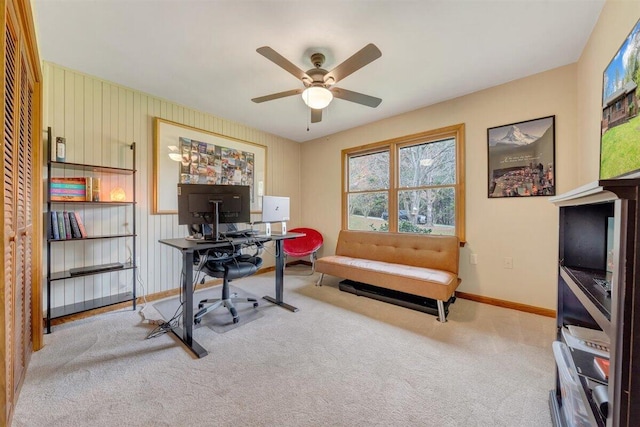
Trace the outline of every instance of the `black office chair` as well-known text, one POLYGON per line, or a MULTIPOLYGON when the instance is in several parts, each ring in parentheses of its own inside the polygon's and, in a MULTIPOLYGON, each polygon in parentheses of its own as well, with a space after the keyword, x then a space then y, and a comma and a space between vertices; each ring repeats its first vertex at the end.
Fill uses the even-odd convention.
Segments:
POLYGON ((197 268, 203 273, 209 276, 219 278, 223 278, 223 285, 221 298, 201 300, 198 305, 199 310, 194 316, 194 323, 199 325, 203 316, 221 306, 226 307, 233 317, 233 323, 239 323, 239 318, 234 303, 253 303, 253 307, 258 307, 258 301, 254 298, 238 298, 236 293, 230 294, 229 284, 232 280, 249 276, 257 272, 262 264, 262 259, 258 255, 260 251, 260 245, 256 245, 256 252, 252 255, 246 254, 242 254, 239 246, 230 245, 222 248, 209 249, 198 253, 200 259, 197 268))

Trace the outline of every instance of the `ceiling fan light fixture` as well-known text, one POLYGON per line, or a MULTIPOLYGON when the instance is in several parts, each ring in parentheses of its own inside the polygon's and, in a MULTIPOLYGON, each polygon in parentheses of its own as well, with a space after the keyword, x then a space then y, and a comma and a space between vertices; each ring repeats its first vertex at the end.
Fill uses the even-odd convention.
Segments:
POLYGON ((303 91, 302 96, 303 100, 307 106, 313 109, 323 109, 329 105, 333 98, 332 92, 326 88, 321 86, 312 86, 307 88, 303 91))

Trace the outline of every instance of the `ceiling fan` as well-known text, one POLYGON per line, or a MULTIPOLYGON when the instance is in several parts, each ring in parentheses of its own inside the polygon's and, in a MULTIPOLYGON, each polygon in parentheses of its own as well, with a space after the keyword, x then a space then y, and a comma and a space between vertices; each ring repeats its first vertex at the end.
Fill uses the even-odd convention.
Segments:
POLYGON ((294 89, 251 99, 256 103, 260 103, 294 95, 301 94, 304 101, 311 109, 311 123, 321 122, 322 116, 322 109, 326 107, 334 97, 374 108, 378 106, 382 100, 375 97, 332 86, 356 71, 372 62, 381 56, 381 52, 374 44, 370 43, 329 72, 322 67, 326 57, 321 53, 313 53, 310 58, 314 68, 305 72, 268 46, 258 47, 257 52, 301 80, 305 88, 294 89))

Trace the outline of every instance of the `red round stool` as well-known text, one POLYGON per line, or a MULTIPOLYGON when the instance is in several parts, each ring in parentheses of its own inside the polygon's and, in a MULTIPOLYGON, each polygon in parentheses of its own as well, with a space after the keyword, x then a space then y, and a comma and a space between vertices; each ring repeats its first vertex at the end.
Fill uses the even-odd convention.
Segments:
POLYGON ((317 230, 309 228, 295 228, 287 231, 291 233, 304 233, 306 236, 293 239, 286 239, 283 243, 283 248, 285 256, 300 257, 310 256, 310 260, 312 265, 311 275, 315 272, 315 262, 317 258, 317 252, 323 244, 323 237, 317 230))

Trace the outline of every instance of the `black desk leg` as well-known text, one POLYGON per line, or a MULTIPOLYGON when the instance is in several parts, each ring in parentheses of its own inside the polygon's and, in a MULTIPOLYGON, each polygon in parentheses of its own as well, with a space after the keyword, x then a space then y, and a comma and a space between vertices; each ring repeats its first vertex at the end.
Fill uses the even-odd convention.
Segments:
POLYGON ((275 259, 276 263, 275 284, 276 297, 264 296, 263 299, 294 312, 299 310, 295 307, 288 304, 283 301, 284 275, 284 262, 283 239, 275 240, 276 248, 276 255, 275 259))
POLYGON ((193 252, 187 251, 183 251, 183 265, 184 273, 182 276, 182 282, 183 312, 183 328, 177 327, 173 328, 172 331, 199 359, 205 356, 209 353, 194 340, 192 335, 194 322, 193 315, 193 252))

